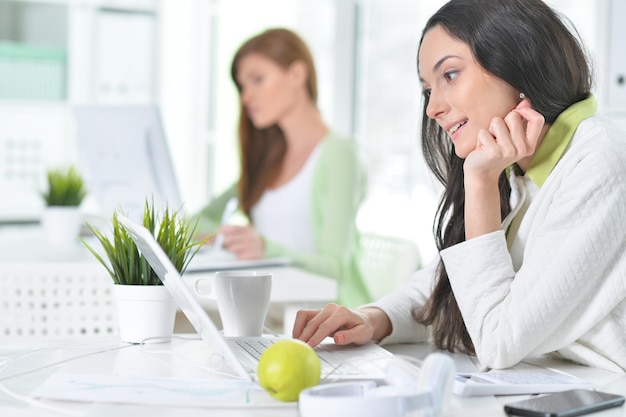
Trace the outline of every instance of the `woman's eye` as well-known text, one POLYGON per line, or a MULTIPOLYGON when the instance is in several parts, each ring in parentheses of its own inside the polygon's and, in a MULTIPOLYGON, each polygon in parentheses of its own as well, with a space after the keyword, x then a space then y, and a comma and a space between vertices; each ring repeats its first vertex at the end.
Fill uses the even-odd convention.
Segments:
POLYGON ((448 71, 444 73, 443 76, 446 81, 451 81, 455 79, 458 75, 458 71, 448 71))
POLYGON ((431 90, 430 88, 427 88, 423 89, 422 93, 425 98, 429 98, 431 94, 431 90))

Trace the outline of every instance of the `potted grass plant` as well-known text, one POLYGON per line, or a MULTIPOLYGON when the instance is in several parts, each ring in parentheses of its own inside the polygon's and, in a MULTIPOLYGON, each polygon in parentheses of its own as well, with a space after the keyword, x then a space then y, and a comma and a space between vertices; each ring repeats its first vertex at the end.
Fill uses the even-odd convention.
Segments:
MULTIPOLYGON (((176 308, 175 302, 157 275, 118 219, 118 212, 114 212, 112 219, 111 235, 107 235, 87 224, 101 245, 103 253, 98 252, 83 240, 84 244, 102 265, 106 268, 114 283, 114 296, 117 301, 120 336, 123 341, 133 343, 140 343, 148 339, 170 337, 173 332, 176 308)), ((194 239, 195 227, 191 227, 179 211, 173 211, 167 208, 159 215, 155 212, 154 205, 146 201, 142 223, 153 235, 179 272, 183 273, 191 260, 203 244, 194 239)))
POLYGON ((46 205, 42 215, 41 222, 47 241, 54 244, 69 244, 75 242, 79 234, 80 228, 83 221, 80 206, 87 193, 82 176, 73 165, 66 168, 53 168, 46 171, 47 190, 41 193, 46 205))

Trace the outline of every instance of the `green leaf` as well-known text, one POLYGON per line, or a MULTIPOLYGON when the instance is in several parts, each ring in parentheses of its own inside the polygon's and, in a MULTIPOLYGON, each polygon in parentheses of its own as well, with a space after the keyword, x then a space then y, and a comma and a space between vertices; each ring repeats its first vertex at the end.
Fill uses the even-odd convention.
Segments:
POLYGON ((79 206, 87 194, 82 177, 74 166, 71 166, 66 170, 59 168, 55 169, 51 169, 46 172, 48 190, 41 194, 48 206, 79 206))
MULTIPOLYGON (((108 260, 108 263, 92 248, 83 240, 82 241, 101 264, 103 264, 115 283, 125 285, 162 285, 161 281, 146 259, 139 251, 134 242, 118 219, 118 214, 124 214, 121 208, 112 215, 112 233, 110 238, 106 236, 89 224, 88 225, 100 243, 108 260)), ((153 201, 146 200, 143 216, 142 223, 152 234, 179 272, 183 273, 191 260, 206 241, 194 241, 193 237, 196 229, 197 223, 190 227, 184 216, 178 211, 171 211, 167 206, 160 217, 156 212, 153 201)))

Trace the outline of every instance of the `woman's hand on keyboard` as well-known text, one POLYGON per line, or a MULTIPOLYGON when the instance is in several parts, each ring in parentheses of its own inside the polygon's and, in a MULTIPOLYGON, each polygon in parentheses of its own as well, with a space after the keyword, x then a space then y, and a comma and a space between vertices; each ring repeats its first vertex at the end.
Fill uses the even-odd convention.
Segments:
POLYGON ((371 340, 379 341, 391 332, 391 324, 386 314, 380 309, 371 307, 358 309, 352 309, 332 303, 319 310, 301 310, 297 313, 292 335, 314 347, 328 337, 332 337, 337 345, 353 344, 363 344, 371 340))

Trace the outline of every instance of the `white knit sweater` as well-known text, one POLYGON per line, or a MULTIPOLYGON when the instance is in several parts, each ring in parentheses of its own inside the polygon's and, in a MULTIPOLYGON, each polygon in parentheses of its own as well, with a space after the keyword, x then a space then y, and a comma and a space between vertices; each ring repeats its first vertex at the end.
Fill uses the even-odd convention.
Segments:
MULTIPOLYGON (((527 210, 513 211, 505 221, 502 230, 465 241, 441 252, 452 287, 480 362, 485 366, 493 368, 507 368, 530 356, 553 352, 578 362, 619 372, 626 370, 626 135, 601 117, 594 115, 580 124, 567 150, 539 190, 527 176, 512 178, 512 198, 518 206, 530 199, 527 210), (504 231, 514 217, 514 227, 510 229, 508 245, 504 231)), ((386 311, 392 321, 393 331, 382 343, 429 341, 430 331, 412 320, 411 312, 421 307, 431 292, 437 260, 414 274, 407 286, 373 304, 386 311)))

